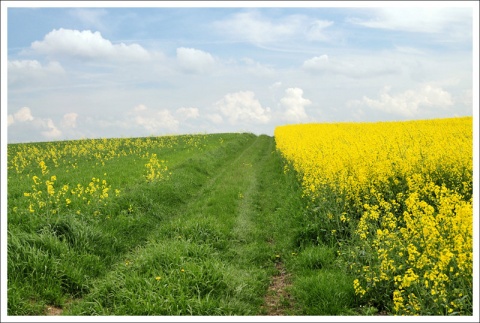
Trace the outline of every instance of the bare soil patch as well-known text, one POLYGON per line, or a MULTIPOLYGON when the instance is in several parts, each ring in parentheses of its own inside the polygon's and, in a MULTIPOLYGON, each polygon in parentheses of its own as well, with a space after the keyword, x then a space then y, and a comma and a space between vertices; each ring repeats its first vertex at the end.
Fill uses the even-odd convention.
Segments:
POLYGON ((265 310, 267 316, 279 316, 286 315, 287 310, 292 309, 292 297, 287 290, 288 287, 291 286, 291 275, 287 273, 282 262, 277 262, 276 267, 278 271, 277 275, 273 276, 272 281, 268 289, 267 293, 265 297, 265 304, 263 307, 265 310))
POLYGON ((63 313, 63 309, 58 307, 52 306, 48 306, 46 310, 46 315, 49 316, 58 316, 62 314, 63 313))

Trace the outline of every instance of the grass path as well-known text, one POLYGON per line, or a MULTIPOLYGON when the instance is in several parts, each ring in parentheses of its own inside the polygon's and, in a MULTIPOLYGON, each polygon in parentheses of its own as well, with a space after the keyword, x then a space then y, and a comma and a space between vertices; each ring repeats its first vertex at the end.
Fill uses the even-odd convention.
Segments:
MULTIPOLYGON (((69 303, 62 314, 67 315, 265 315, 278 314, 279 305, 288 308, 285 299, 265 299, 272 292, 271 285, 279 275, 285 278, 285 268, 279 269, 278 265, 292 253, 292 241, 288 231, 300 207, 299 196, 294 194, 283 173, 282 164, 275 150, 274 138, 266 136, 255 137, 212 167, 212 157, 204 156, 204 164, 188 160, 172 172, 185 177, 175 183, 197 187, 173 208, 167 208, 167 213, 146 238, 146 242, 131 250, 115 264, 107 274, 96 279, 89 293, 69 303)), ((158 203, 168 204, 175 195, 170 191, 159 190, 158 194, 171 195, 158 198, 158 203)), ((283 295, 278 289, 285 287, 277 284, 275 293, 283 295)))

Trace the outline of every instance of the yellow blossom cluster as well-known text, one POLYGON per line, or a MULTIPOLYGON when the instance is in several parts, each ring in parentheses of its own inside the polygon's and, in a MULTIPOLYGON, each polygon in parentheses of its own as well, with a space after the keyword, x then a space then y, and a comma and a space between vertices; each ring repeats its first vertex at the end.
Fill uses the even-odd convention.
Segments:
POLYGON ((353 284, 357 295, 370 303, 381 303, 396 314, 423 315, 472 314, 473 214, 472 201, 473 181, 473 162, 472 117, 397 122, 312 124, 280 126, 275 129, 276 146, 300 177, 304 193, 311 201, 309 210, 319 210, 317 218, 321 225, 330 225, 327 231, 345 232, 340 253, 348 267, 357 277, 353 284), (334 211, 320 211, 326 207, 334 211))
MULTIPOLYGON (((87 185, 78 184, 71 187, 69 184, 57 185, 57 176, 53 175, 44 179, 34 176, 32 178, 33 183, 31 186, 31 191, 24 192, 23 196, 27 199, 28 209, 29 213, 42 214, 58 214, 60 211, 74 207, 78 207, 76 213, 80 214, 82 205, 94 205, 98 208, 107 205, 107 200, 111 186, 107 184, 106 180, 93 177, 87 185)), ((118 196, 120 192, 117 188, 114 195, 118 196)))
MULTIPOLYGON (((145 166, 147 170, 145 176, 147 182, 152 182, 158 180, 160 180, 166 178, 170 175, 168 172, 168 167, 166 164, 165 160, 159 160, 156 153, 152 153, 147 164, 145 164, 145 166)), ((148 152, 147 155, 148 157, 148 152)))

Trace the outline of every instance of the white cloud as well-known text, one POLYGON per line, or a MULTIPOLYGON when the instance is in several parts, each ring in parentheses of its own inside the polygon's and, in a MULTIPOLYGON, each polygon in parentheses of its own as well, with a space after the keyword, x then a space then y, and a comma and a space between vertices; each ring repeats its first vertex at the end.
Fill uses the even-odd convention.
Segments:
POLYGON ((328 55, 324 54, 325 55, 318 56, 305 60, 302 67, 305 71, 317 74, 328 74, 341 75, 353 78, 367 78, 379 76, 383 76, 389 74, 400 73, 401 71, 400 67, 390 61, 376 58, 373 62, 370 58, 361 57, 338 59, 330 59, 328 55))
POLYGON ((34 120, 33 116, 32 116, 30 108, 26 107, 23 107, 13 115, 15 121, 23 122, 30 121, 34 120))
POLYGON ((42 65, 39 61, 35 60, 13 60, 8 62, 8 80, 9 84, 22 84, 33 81, 50 82, 54 79, 65 75, 65 71, 60 63, 56 61, 52 61, 45 65, 42 65))
POLYGON ((472 32, 472 8, 438 7, 406 7, 400 8, 396 7, 382 8, 378 8, 373 10, 374 17, 369 19, 353 18, 348 20, 349 22, 371 28, 405 31, 419 33, 439 34, 442 41, 449 39, 471 40, 472 32))
POLYGON ((42 66, 42 64, 36 60, 14 60, 8 62, 9 71, 25 70, 31 73, 37 71, 42 70, 57 73, 63 73, 65 72, 63 68, 59 62, 53 61, 49 62, 47 66, 42 66))
POLYGON ((347 103, 347 106, 361 108, 366 107, 388 113, 408 117, 417 117, 426 111, 423 110, 438 109, 447 109, 453 105, 453 100, 451 94, 441 88, 427 84, 420 87, 415 90, 410 90, 394 95, 390 95, 390 87, 385 87, 380 94, 378 99, 372 99, 365 96, 360 100, 352 100, 347 103))
POLYGON ((45 138, 50 139, 54 139, 59 138, 62 134, 62 132, 55 126, 54 122, 50 119, 45 119, 47 120, 39 120, 39 124, 42 128, 46 128, 48 130, 41 131, 41 133, 45 138))
POLYGON ((140 104, 136 106, 135 106, 133 110, 136 113, 147 110, 147 107, 145 106, 146 105, 140 104))
POLYGON ((179 123, 170 112, 168 109, 162 109, 158 110, 154 109, 150 109, 142 104, 140 104, 133 109, 129 114, 132 117, 135 124, 142 127, 152 133, 158 133, 168 131, 177 131, 179 123))
POLYGON ((212 114, 209 114, 207 117, 209 120, 215 124, 222 124, 223 122, 223 118, 220 114, 216 113, 212 114))
POLYGON ((190 118, 195 119, 199 117, 199 110, 198 108, 188 107, 182 107, 178 109, 177 108, 176 113, 179 115, 184 119, 188 119, 190 118))
POLYGON ((230 93, 224 96, 225 97, 215 103, 215 108, 232 124, 236 124, 240 122, 267 123, 271 119, 270 108, 263 108, 260 103, 255 97, 254 92, 248 91, 239 91, 241 92, 230 93))
POLYGON ((208 53, 198 49, 181 47, 176 50, 177 60, 179 65, 184 71, 194 73, 202 73, 211 70, 215 63, 215 59, 208 53))
POLYGON ((101 33, 97 31, 93 32, 89 30, 83 30, 83 31, 59 28, 53 30, 46 35, 42 41, 36 41, 31 44, 31 48, 37 52, 51 56, 60 56, 73 57, 83 59, 111 59, 123 61, 128 60, 134 61, 138 60, 142 61, 150 58, 150 53, 138 44, 127 45, 123 43, 117 44, 112 44, 112 42, 102 37, 101 33))
POLYGON ((303 62, 303 68, 310 70, 320 70, 318 71, 326 70, 330 68, 330 64, 329 60, 328 55, 323 55, 315 57, 314 57, 303 62))
POLYGON ((32 137, 36 137, 40 134, 45 138, 49 140, 52 139, 56 139, 60 137, 62 133, 55 125, 53 121, 49 118, 44 119, 40 118, 37 118, 33 116, 29 107, 23 107, 13 114, 8 116, 8 126, 14 128, 18 131, 27 134, 31 134, 32 137))
POLYGON ((324 29, 332 25, 334 23, 330 21, 318 20, 316 20, 311 23, 307 30, 306 35, 307 40, 312 41, 324 41, 328 39, 324 32, 324 29))
POLYGON ((76 121, 78 117, 78 115, 79 114, 71 112, 73 113, 68 113, 63 116, 62 125, 63 127, 70 128, 75 128, 76 126, 76 121))
POLYGON ((278 21, 273 21, 267 17, 255 11, 249 11, 236 14, 224 20, 215 22, 214 25, 220 33, 224 33, 234 38, 235 41, 245 41, 258 44, 262 43, 278 41, 300 37, 310 40, 323 40, 327 38, 322 31, 334 23, 330 21, 317 20, 301 15, 290 15, 285 17, 278 21))
POLYGON ((300 123, 308 120, 309 118, 306 112, 304 107, 311 104, 310 100, 303 98, 303 90, 299 88, 287 88, 285 91, 285 95, 280 101, 281 106, 285 109, 282 115, 285 120, 289 122, 300 123))

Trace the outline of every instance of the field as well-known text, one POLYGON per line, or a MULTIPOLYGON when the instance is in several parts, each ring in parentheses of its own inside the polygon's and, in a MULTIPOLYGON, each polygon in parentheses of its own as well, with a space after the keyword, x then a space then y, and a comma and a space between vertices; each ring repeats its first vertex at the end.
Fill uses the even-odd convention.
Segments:
POLYGON ((278 127, 275 132, 277 146, 299 175, 304 193, 310 200, 304 233, 305 239, 338 246, 339 260, 355 278, 354 283, 355 293, 364 304, 396 314, 409 315, 472 315, 473 271, 473 199, 472 118, 460 118, 402 122, 297 125, 278 127))
POLYGON ((342 315, 409 314, 472 315, 472 128, 471 117, 423 122, 375 124, 298 125, 278 127, 274 137, 246 134, 221 134, 87 140, 8 145, 8 315, 342 315))

